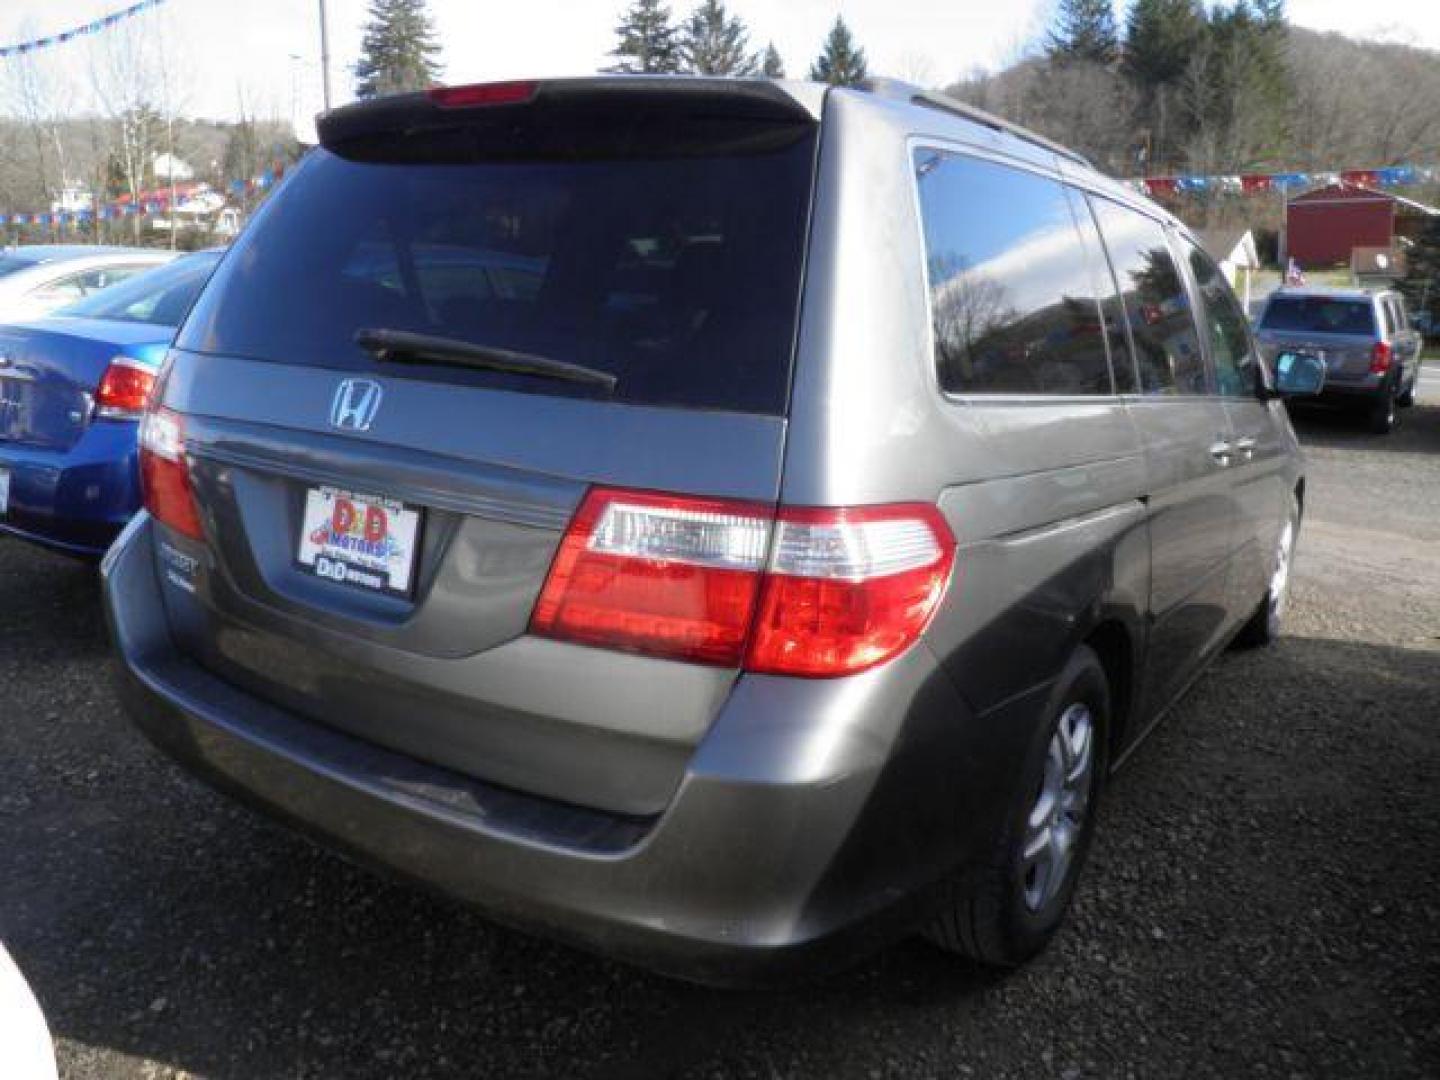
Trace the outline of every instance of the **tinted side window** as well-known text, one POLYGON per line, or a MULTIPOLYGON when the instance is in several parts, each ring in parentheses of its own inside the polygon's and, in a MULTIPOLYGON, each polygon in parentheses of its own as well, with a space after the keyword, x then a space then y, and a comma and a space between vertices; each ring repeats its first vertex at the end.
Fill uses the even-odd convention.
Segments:
POLYGON ((1097 284, 1104 328, 1110 352, 1113 382, 1117 393, 1132 394, 1136 392, 1136 369, 1126 325, 1126 311, 1103 245, 1089 200, 1081 192, 1071 190, 1071 200, 1086 249, 1090 256, 1093 277, 1097 284))
POLYGON ((1381 324, 1384 335, 1388 337, 1394 333, 1396 328, 1392 309, 1390 303, 1386 300, 1382 298, 1378 303, 1381 313, 1381 324))
POLYGON ((1204 363, 1188 298, 1172 256, 1163 227, 1150 218, 1098 196, 1091 199, 1119 284, 1136 356, 1141 393, 1148 395, 1193 395, 1209 393, 1204 363))
POLYGON ((1211 348, 1219 391, 1223 395, 1237 397, 1253 397, 1256 391, 1258 362, 1244 318, 1226 280, 1208 255, 1184 239, 1179 242, 1186 255, 1199 288, 1204 306, 1204 322, 1211 348))
POLYGON ((86 273, 68 275, 48 281, 31 289, 26 296, 45 302, 64 303, 82 298, 86 293, 84 281, 86 273))
POLYGON ((1094 285, 1065 189, 1055 181, 1001 165, 935 150, 920 150, 915 159, 920 198, 939 376, 943 389, 955 393, 1110 394, 1112 389, 1104 332, 1094 285))
POLYGON ((1403 299, 1396 297, 1391 297, 1388 302, 1392 311, 1394 328, 1399 331, 1410 330, 1409 319, 1405 309, 1403 299))

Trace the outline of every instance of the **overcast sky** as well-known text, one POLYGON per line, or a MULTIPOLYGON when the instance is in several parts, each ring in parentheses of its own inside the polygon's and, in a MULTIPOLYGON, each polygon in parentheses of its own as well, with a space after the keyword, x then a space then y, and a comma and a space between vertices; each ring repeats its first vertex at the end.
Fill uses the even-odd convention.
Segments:
MULTIPOLYGON (((756 49, 773 40, 792 75, 803 75, 835 16, 842 13, 867 53, 872 71, 942 85, 976 69, 992 69, 1016 58, 1044 26, 1056 0, 728 0, 728 7, 747 21, 756 49)), ((263 117, 295 120, 320 108, 317 0, 170 0, 137 22, 161 29, 184 55, 177 80, 183 87, 183 112, 210 117, 234 116, 242 90, 251 109, 263 117)), ((606 63, 615 23, 629 0, 430 0, 443 46, 444 80, 450 82, 592 72, 606 63)), ((1289 0, 1290 18, 1299 25, 1440 48, 1440 0, 1289 0)), ((0 4, 0 45, 73 27, 127 4, 130 0, 3 0, 0 4)), ((333 81, 338 102, 351 96, 350 68, 358 52, 367 0, 329 0, 333 81)), ((49 49, 42 62, 75 87, 74 101, 85 100, 85 42, 49 49)), ((6 61, 0 58, 0 107, 4 107, 6 61)), ((687 0, 672 0, 672 10, 688 10, 687 0)))

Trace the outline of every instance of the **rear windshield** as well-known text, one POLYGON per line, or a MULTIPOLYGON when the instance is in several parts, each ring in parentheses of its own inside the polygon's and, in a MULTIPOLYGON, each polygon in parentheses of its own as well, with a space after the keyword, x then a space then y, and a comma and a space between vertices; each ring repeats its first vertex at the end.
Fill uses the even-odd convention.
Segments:
POLYGON ((1372 335, 1375 331, 1372 303, 1364 300, 1351 300, 1320 297, 1274 297, 1264 313, 1262 329, 1282 331, 1299 331, 1338 334, 1372 335))
POLYGON ((118 284, 107 287, 54 313, 59 316, 101 319, 169 326, 178 326, 218 262, 220 252, 206 252, 183 257, 170 264, 143 272, 118 284))
POLYGON ((795 333, 814 154, 813 133, 773 150, 708 157, 437 163, 361 163, 319 148, 311 154, 242 237, 187 321, 176 344, 193 351, 280 362, 476 384, 537 393, 611 398, 627 402, 777 414, 784 412, 795 333), (378 361, 354 342, 361 329, 385 329, 432 335, 594 368, 618 377, 613 392, 574 382, 448 366, 378 361))

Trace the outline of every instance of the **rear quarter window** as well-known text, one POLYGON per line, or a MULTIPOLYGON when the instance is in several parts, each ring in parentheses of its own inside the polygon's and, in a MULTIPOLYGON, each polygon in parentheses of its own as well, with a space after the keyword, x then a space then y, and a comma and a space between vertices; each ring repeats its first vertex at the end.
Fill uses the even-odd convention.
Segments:
POLYGON ((815 135, 812 130, 758 151, 615 160, 359 161, 316 149, 236 244, 184 326, 176 344, 194 351, 281 362, 484 385, 535 393, 594 396, 595 389, 529 376, 429 365, 384 366, 354 343, 360 329, 385 329, 439 336, 591 367, 619 377, 613 397, 624 402, 776 414, 786 409, 814 165, 815 135))
POLYGON ((1113 392, 1105 330, 1096 285, 1067 192, 1058 182, 1018 169, 939 150, 920 149, 914 157, 924 235, 937 368, 942 389, 961 394, 1107 395, 1113 392))

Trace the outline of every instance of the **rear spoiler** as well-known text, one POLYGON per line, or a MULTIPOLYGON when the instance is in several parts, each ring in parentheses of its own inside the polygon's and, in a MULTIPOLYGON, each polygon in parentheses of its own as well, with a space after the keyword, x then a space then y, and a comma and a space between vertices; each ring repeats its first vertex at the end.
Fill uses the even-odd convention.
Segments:
POLYGON ((707 153, 757 151, 788 143, 818 125, 818 119, 808 106, 773 81, 690 77, 614 76, 436 87, 426 92, 389 96, 347 105, 322 114, 316 121, 321 146, 342 156, 365 160, 408 161, 667 156, 707 153))

